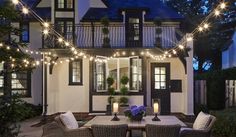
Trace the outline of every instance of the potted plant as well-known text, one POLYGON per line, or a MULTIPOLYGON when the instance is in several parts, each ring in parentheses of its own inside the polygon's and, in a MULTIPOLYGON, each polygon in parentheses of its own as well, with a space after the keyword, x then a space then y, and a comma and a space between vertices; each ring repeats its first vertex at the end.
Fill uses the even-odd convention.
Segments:
POLYGON ((120 90, 122 96, 120 97, 119 102, 121 106, 127 106, 127 105, 129 101, 129 100, 127 96, 128 92, 128 88, 125 86, 128 84, 129 80, 130 79, 126 76, 122 76, 122 77, 120 81, 122 86, 120 90))
POLYGON ((143 106, 131 106, 130 108, 124 111, 126 118, 127 116, 130 120, 135 121, 141 121, 146 114, 146 108, 143 106))
POLYGON ((104 16, 106 17, 101 18, 101 23, 103 26, 102 30, 103 36, 103 47, 110 47, 110 43, 109 32, 108 25, 109 27, 109 22, 110 22, 108 18, 109 17, 104 16))
POLYGON ((156 47, 159 47, 160 49, 161 45, 161 35, 162 31, 161 26, 161 22, 160 18, 155 18, 153 23, 154 23, 156 27, 155 32, 155 37, 156 35, 155 39, 155 43, 156 47))
POLYGON ((109 115, 113 114, 111 113, 111 109, 112 103, 113 103, 115 99, 114 100, 115 90, 112 86, 114 83, 114 78, 110 77, 107 78, 108 89, 109 97, 108 98, 107 113, 109 115))

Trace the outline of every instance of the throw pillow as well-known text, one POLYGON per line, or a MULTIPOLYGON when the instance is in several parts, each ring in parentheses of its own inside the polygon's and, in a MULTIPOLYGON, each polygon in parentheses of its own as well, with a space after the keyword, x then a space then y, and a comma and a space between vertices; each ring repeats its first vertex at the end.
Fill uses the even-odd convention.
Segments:
POLYGON ((202 112, 200 112, 197 117, 193 125, 193 129, 196 130, 205 130, 207 127, 210 121, 211 116, 208 114, 206 114, 202 112))
POLYGON ((63 124, 69 129, 77 129, 78 128, 78 124, 74 116, 71 111, 69 111, 65 113, 60 115, 60 118, 63 124))

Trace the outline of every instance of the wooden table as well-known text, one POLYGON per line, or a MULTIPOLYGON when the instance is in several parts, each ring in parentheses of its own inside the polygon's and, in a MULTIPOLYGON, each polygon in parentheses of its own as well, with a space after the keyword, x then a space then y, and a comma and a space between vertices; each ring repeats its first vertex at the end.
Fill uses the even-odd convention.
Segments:
POLYGON ((136 129, 141 130, 145 130, 145 125, 147 124, 164 125, 174 125, 178 124, 182 127, 186 127, 186 125, 176 117, 174 116, 158 116, 158 118, 162 121, 152 121, 152 118, 155 116, 148 116, 144 117, 142 121, 136 122, 138 121, 130 121, 127 117, 123 116, 118 116, 120 119, 120 121, 112 121, 110 120, 114 117, 112 116, 97 116, 95 117, 84 125, 84 127, 92 127, 90 126, 95 124, 104 125, 115 125, 124 124, 128 124, 129 130, 132 130, 136 129))

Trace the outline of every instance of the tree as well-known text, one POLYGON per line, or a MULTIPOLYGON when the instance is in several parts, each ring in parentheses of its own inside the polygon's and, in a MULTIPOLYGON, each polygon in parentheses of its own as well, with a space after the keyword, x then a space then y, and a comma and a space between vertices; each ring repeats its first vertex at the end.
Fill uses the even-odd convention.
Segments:
MULTIPOLYGON (((210 26, 210 30, 203 33, 198 33, 198 34, 194 36, 194 56, 198 63, 198 67, 197 73, 201 73, 205 71, 204 65, 205 67, 207 63, 211 63, 211 69, 220 69, 221 67, 221 50, 223 46, 224 46, 226 42, 231 36, 233 31, 232 30, 233 27, 227 29, 227 30, 221 27, 222 25, 228 26, 228 25, 231 21, 235 20, 235 6, 233 1, 227 1, 227 8, 228 10, 224 12, 225 13, 218 18, 212 19, 209 20, 210 26)), ((188 32, 188 33, 193 31, 205 18, 219 3, 219 1, 217 0, 200 0, 202 1, 196 0, 173 0, 168 3, 168 4, 185 17, 185 18, 183 22, 184 30, 181 31, 188 32)))
POLYGON ((13 72, 24 71, 32 70, 34 68, 30 65, 33 60, 34 59, 29 56, 31 55, 26 54, 19 49, 23 48, 27 46, 23 43, 19 42, 15 39, 14 39, 9 36, 15 35, 13 36, 18 36, 20 35, 22 30, 11 25, 11 22, 16 21, 20 21, 21 17, 20 13, 18 11, 14 10, 16 8, 9 2, 11 1, 0 1, 0 41, 1 45, 0 50, 0 62, 4 62, 4 66, 3 70, 0 74, 4 76, 4 94, 0 99, 0 107, 1 111, 0 116, 0 136, 3 137, 10 137, 17 136, 19 127, 15 125, 21 118, 22 114, 18 113, 20 108, 22 108, 21 101, 19 101, 18 96, 12 95, 11 90, 11 75, 13 72), (23 64, 22 66, 23 60, 27 60, 28 64, 26 68, 23 64))

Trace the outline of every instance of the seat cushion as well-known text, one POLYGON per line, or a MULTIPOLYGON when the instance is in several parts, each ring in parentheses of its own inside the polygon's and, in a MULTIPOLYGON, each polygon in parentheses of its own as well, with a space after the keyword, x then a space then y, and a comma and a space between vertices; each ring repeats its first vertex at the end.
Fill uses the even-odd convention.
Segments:
POLYGON ((211 116, 208 114, 206 114, 202 112, 200 112, 197 117, 193 125, 193 129, 196 130, 205 130, 208 126, 211 119, 211 116))
POLYGON ((78 124, 74 116, 71 111, 69 111, 65 113, 60 115, 60 118, 63 124, 69 129, 75 129, 79 128, 78 125, 78 124))

